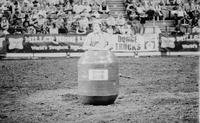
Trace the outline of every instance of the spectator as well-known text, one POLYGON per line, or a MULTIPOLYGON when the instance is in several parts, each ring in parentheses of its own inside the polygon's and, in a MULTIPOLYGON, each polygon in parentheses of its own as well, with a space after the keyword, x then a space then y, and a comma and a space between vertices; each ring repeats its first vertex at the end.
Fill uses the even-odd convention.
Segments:
POLYGON ((86 8, 82 5, 81 4, 80 0, 78 3, 73 6, 73 12, 76 14, 81 14, 85 9, 86 8))
POLYGON ((200 35, 200 20, 199 18, 197 26, 195 26, 192 30, 193 33, 199 33, 200 35))
POLYGON ((180 6, 178 6, 178 8, 175 12, 174 10, 175 19, 174 17, 175 23, 174 25, 179 25, 179 27, 181 23, 181 19, 182 21, 187 14, 185 10, 182 10, 184 9, 180 6))
POLYGON ((136 11, 139 16, 144 16, 146 11, 144 6, 140 3, 139 3, 136 8, 136 11))
POLYGON ((79 34, 85 34, 86 33, 89 26, 89 19, 88 21, 87 17, 83 16, 81 16, 80 20, 77 22, 79 22, 78 27, 76 30, 76 33, 79 34))
POLYGON ((1 20, 1 29, 3 32, 3 34, 9 34, 8 31, 9 27, 9 23, 7 18, 4 16, 3 16, 1 20))
POLYGON ((128 4, 126 8, 126 13, 129 20, 131 20, 135 19, 136 15, 136 9, 134 4, 132 3, 130 4, 128 4))
POLYGON ((58 34, 58 28, 57 28, 55 23, 52 23, 52 24, 49 30, 50 34, 58 34))
POLYGON ((64 5, 64 11, 65 13, 69 11, 72 11, 73 9, 72 4, 70 2, 66 2, 64 5))
POLYGON ((116 22, 115 18, 110 14, 109 14, 107 19, 106 20, 107 25, 112 27, 115 26, 116 22))
POLYGON ((58 15, 58 17, 55 21, 55 23, 58 28, 59 29, 63 28, 64 21, 62 17, 62 15, 58 15))
POLYGON ((141 32, 139 33, 144 34, 145 30, 144 24, 146 23, 146 16, 145 11, 146 11, 143 5, 142 4, 138 4, 137 9, 136 7, 137 14, 138 12, 140 23, 140 25, 141 29, 140 27, 141 31, 140 29, 141 32))
POLYGON ((156 20, 159 20, 163 18, 164 17, 161 6, 159 5, 161 4, 157 4, 156 6, 155 4, 155 14, 156 20))
POLYGON ((17 21, 16 19, 14 23, 16 24, 14 26, 15 30, 14 34, 23 34, 24 29, 23 31, 23 25, 22 18, 18 18, 17 21))
POLYGON ((93 11, 91 14, 91 15, 97 17, 95 18, 100 18, 100 13, 99 15, 98 11, 93 11))
POLYGON ((91 8, 91 12, 93 12, 97 11, 98 13, 99 9, 99 6, 97 4, 93 3, 90 4, 91 8))
POLYGON ((84 12, 86 13, 90 13, 92 11, 91 6, 90 7, 87 1, 85 1, 83 5, 84 7, 84 12))
POLYGON ((132 5, 133 0, 124 0, 124 5, 126 10, 128 6, 131 5, 132 5))
POLYGON ((106 1, 103 1, 99 8, 99 13, 102 14, 109 14, 110 12, 109 6, 108 6, 106 1))
POLYGON ((39 11, 37 21, 39 26, 41 27, 45 22, 46 21, 45 14, 46 13, 40 12, 39 11))
POLYGON ((41 33, 44 34, 49 34, 49 29, 48 22, 46 20, 42 26, 42 28, 41 33))
POLYGON ((114 34, 114 31, 112 26, 108 26, 106 32, 109 34, 114 34))
POLYGON ((66 17, 65 28, 69 29, 68 30, 68 31, 72 31, 72 28, 74 20, 74 14, 73 16, 72 11, 68 11, 68 13, 66 17))
POLYGON ((29 34, 28 29, 30 25, 30 22, 27 20, 26 19, 23 23, 23 34, 29 34))
POLYGON ((121 27, 117 25, 115 26, 114 26, 113 30, 113 34, 121 34, 120 28, 121 27))
POLYGON ((28 0, 25 0, 23 3, 21 10, 23 13, 28 14, 31 10, 31 6, 28 0))
POLYGON ((118 14, 120 15, 116 18, 116 25, 122 26, 125 25, 126 21, 122 14, 118 14))
POLYGON ((126 23, 124 24, 126 25, 122 26, 120 30, 121 34, 131 35, 131 33, 133 33, 131 29, 131 26, 126 23))
POLYGON ((137 23, 138 22, 134 20, 133 22, 132 20, 131 26, 132 30, 131 28, 133 34, 137 34, 141 32, 140 29, 141 31, 141 26, 137 23))
POLYGON ((153 3, 151 2, 145 3, 148 5, 145 6, 146 10, 146 12, 145 12, 147 16, 148 21, 149 20, 153 20, 153 18, 155 15, 155 8, 153 3))

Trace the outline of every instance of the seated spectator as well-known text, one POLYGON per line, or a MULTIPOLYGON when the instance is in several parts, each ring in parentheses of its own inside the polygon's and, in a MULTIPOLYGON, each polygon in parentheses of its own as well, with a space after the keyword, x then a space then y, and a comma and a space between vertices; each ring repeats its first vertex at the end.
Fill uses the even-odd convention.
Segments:
POLYGON ((155 10, 154 6, 152 2, 148 2, 146 6, 148 6, 144 8, 146 8, 146 12, 145 12, 147 16, 147 18, 145 19, 152 20, 153 20, 153 18, 155 14, 155 10))
POLYGON ((163 18, 164 16, 163 11, 162 13, 162 9, 160 5, 161 4, 157 4, 156 6, 155 4, 155 14, 156 20, 159 20, 163 18))
POLYGON ((126 10, 128 6, 131 5, 133 0, 124 0, 124 5, 126 10))
POLYGON ((38 15, 37 21, 39 26, 41 26, 45 23, 46 19, 45 17, 45 13, 39 12, 38 15))
POLYGON ((121 34, 120 28, 122 27, 115 25, 117 26, 114 26, 113 30, 113 34, 121 34))
POLYGON ((83 5, 84 7, 84 12, 89 13, 92 11, 92 10, 87 1, 85 1, 83 5))
POLYGON ((108 26, 106 32, 109 34, 114 34, 114 31, 112 26, 108 26))
POLYGON ((131 22, 132 21, 138 19, 138 15, 137 15, 136 11, 132 11, 128 18, 131 22))
POLYGON ((134 5, 135 4, 128 4, 126 8, 126 14, 129 20, 133 20, 136 16, 135 13, 136 15, 136 9, 134 5))
POLYGON ((3 32, 3 34, 9 34, 8 30, 9 28, 9 21, 8 20, 4 15, 1 19, 1 26, 0 24, 1 29, 3 32))
POLYGON ((58 17, 58 19, 56 19, 55 24, 56 22, 56 26, 58 27, 58 32, 61 33, 67 33, 67 31, 64 25, 64 20, 60 14, 58 17))
POLYGON ((21 10, 23 13, 28 14, 31 10, 31 5, 29 1, 28 0, 24 0, 21 10))
POLYGON ((93 3, 90 4, 91 10, 91 12, 97 11, 98 13, 99 9, 99 6, 97 4, 93 3))
POLYGON ((142 4, 138 4, 138 7, 137 5, 136 10, 139 16, 140 26, 141 27, 140 30, 141 31, 140 34, 144 34, 145 30, 144 24, 146 23, 146 19, 147 15, 145 14, 146 10, 142 4))
POLYGON ((82 4, 81 6, 81 2, 76 3, 73 7, 73 12, 76 14, 81 14, 85 9, 85 8, 82 4))
POLYGON ((183 10, 183 9, 180 5, 178 8, 174 13, 175 17, 174 15, 175 24, 173 25, 180 25, 181 24, 181 20, 184 19, 184 18, 187 14, 185 10, 183 10))
POLYGON ((134 20, 134 21, 131 22, 131 29, 133 34, 137 34, 141 32, 141 28, 140 24, 136 23, 138 22, 134 20))
POLYGON ((99 13, 102 14, 109 14, 110 12, 109 6, 108 5, 106 1, 103 1, 99 8, 99 13))
POLYGON ((89 28, 89 19, 88 21, 87 17, 83 16, 81 16, 80 20, 78 22, 78 26, 76 30, 76 33, 79 34, 85 34, 86 33, 88 28, 89 28))
POLYGON ((12 14, 15 12, 15 8, 13 2, 7 0, 3 6, 6 7, 4 9, 4 13, 7 13, 8 15, 8 19, 11 19, 12 14))
POLYGON ((67 1, 64 6, 64 12, 72 11, 73 9, 72 4, 69 4, 71 3, 67 1))
POLYGON ((11 18, 13 21, 18 19, 22 17, 21 13, 19 11, 15 11, 15 13, 14 13, 12 18, 11 18))
POLYGON ((120 32, 121 34, 130 35, 131 35, 132 32, 131 27, 131 26, 126 23, 125 25, 121 27, 120 32))
POLYGON ((39 11, 38 16, 34 22, 34 26, 36 30, 36 33, 40 33, 41 35, 42 31, 42 27, 47 20, 43 17, 45 17, 44 13, 40 12, 39 11))
POLYGON ((126 21, 122 14, 120 14, 116 19, 116 25, 122 26, 125 25, 126 21))
POLYGON ((14 4, 14 12, 12 13, 15 13, 17 11, 21 13, 21 7, 17 1, 15 1, 14 4))
POLYGON ((33 8, 37 9, 39 7, 39 3, 38 0, 35 0, 31 3, 33 4, 33 8))
POLYGON ((110 14, 109 13, 107 20, 106 18, 106 22, 108 26, 113 26, 111 27, 115 26, 116 22, 115 18, 110 14))
POLYGON ((51 27, 49 29, 50 34, 58 34, 58 28, 57 28, 55 23, 52 23, 51 27))
POLYGON ((63 28, 64 21, 61 15, 58 15, 58 17, 55 21, 55 23, 58 28, 58 29, 63 28))
POLYGON ((91 16, 95 16, 96 18, 100 18, 100 13, 99 15, 98 11, 93 11, 91 14, 91 16))
POLYGON ((141 3, 139 3, 136 8, 137 15, 138 14, 141 18, 141 16, 145 16, 146 9, 145 8, 141 3))
POLYGON ((44 34, 49 34, 49 28, 47 20, 45 23, 44 21, 44 25, 43 23, 41 33, 44 34))
POLYGON ((23 34, 23 30, 24 32, 23 28, 24 30, 23 25, 22 18, 17 18, 19 19, 15 20, 14 24, 14 28, 15 30, 14 34, 23 34))
POLYGON ((193 33, 199 33, 200 35, 200 20, 199 18, 197 26, 195 26, 192 30, 193 33))

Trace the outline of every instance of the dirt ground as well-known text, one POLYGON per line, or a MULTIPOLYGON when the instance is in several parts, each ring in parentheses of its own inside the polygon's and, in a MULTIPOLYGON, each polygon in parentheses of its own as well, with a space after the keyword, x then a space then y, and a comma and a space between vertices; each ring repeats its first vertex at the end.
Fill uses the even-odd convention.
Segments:
POLYGON ((63 58, 55 59, 27 60, 4 60, 0 61, 0 122, 3 123, 199 123, 198 114, 199 94, 198 90, 199 58, 190 56, 181 56, 177 57, 139 57, 141 58, 125 57, 119 58, 119 65, 120 73, 133 77, 131 78, 120 78, 120 90, 119 95, 114 104, 105 106, 82 105, 77 94, 77 58, 73 58, 67 59, 63 58))

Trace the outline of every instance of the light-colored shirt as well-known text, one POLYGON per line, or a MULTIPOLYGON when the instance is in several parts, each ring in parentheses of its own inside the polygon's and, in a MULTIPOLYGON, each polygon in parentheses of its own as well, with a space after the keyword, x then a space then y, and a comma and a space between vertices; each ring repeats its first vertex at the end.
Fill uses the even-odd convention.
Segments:
POLYGON ((89 34, 88 34, 86 39, 83 45, 83 49, 86 49, 90 50, 94 49, 105 50, 109 49, 108 46, 109 48, 108 42, 109 44, 109 36, 110 38, 109 34, 102 32, 93 32, 89 34))
POLYGON ((196 26, 198 27, 194 27, 192 30, 192 32, 199 33, 200 33, 200 27, 196 26))

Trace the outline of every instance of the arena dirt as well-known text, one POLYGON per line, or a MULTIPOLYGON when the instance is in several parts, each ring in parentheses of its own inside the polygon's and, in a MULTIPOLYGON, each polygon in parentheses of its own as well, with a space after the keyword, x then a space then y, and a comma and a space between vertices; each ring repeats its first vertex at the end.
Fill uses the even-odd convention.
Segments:
POLYGON ((106 106, 101 106, 83 105, 79 102, 79 98, 77 94, 77 58, 73 58, 67 59, 63 58, 55 59, 27 60, 4 60, 0 61, 0 122, 3 123, 198 123, 198 103, 199 99, 198 88, 199 87, 198 80, 199 66, 198 68, 199 61, 198 57, 142 57, 138 58, 128 57, 119 58, 120 66, 119 64, 120 72, 124 75, 133 77, 131 79, 125 78, 120 78, 120 93, 114 104, 106 106))

